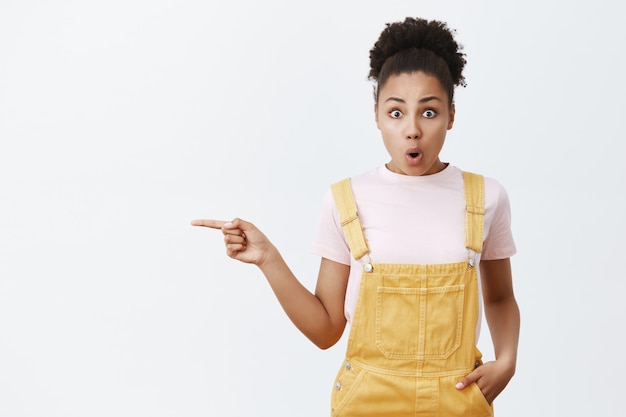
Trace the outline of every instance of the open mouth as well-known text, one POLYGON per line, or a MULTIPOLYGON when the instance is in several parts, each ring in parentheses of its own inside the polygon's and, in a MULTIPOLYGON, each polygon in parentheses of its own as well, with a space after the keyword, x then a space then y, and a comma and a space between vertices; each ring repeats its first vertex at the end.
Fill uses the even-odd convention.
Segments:
POLYGON ((407 162, 411 165, 415 165, 419 164, 423 156, 421 152, 417 151, 406 152, 406 156, 407 162))

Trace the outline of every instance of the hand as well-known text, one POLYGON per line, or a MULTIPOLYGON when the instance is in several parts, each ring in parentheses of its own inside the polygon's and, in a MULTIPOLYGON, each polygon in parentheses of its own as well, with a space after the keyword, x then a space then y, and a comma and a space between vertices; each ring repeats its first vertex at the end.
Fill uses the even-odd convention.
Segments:
POLYGON ((274 247, 263 233, 251 223, 236 218, 231 221, 209 220, 194 220, 190 223, 194 226, 201 226, 221 230, 224 236, 227 255, 232 258, 242 262, 255 264, 259 266, 266 261, 270 252, 274 250, 274 247))
POLYGON ((478 367, 456 384, 456 389, 464 389, 475 381, 490 405, 495 399, 504 389, 514 374, 514 368, 502 360, 496 360, 484 364, 478 367))

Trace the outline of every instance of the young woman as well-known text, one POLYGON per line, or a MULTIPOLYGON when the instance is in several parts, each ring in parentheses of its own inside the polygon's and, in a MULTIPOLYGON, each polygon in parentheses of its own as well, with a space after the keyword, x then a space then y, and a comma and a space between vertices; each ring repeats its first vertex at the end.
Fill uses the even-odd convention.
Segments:
POLYGON ((313 249, 322 258, 315 293, 311 293, 296 279, 277 249, 261 231, 248 221, 193 220, 192 224, 222 230, 228 256, 260 267, 286 313, 298 328, 320 348, 329 348, 341 338, 347 322, 351 323, 346 358, 337 375, 331 401, 332 416, 413 416, 419 414, 438 416, 493 416, 492 403, 515 373, 519 328, 519 312, 513 291, 509 257, 516 251, 510 228, 510 208, 506 191, 497 181, 467 172, 442 161, 439 156, 448 130, 454 126, 454 87, 465 84, 462 72, 466 60, 451 31, 444 22, 409 18, 386 26, 370 53, 370 78, 375 84, 375 118, 389 157, 386 164, 332 185, 326 197, 313 249), (483 310, 491 333, 496 359, 483 364, 476 345, 483 310))

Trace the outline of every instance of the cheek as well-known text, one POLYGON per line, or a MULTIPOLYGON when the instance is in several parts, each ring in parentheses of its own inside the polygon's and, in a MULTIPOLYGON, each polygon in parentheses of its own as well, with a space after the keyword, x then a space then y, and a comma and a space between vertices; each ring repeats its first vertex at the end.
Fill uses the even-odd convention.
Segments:
POLYGON ((383 124, 380 129, 381 136, 383 140, 384 141, 390 144, 396 143, 398 141, 399 133, 396 131, 383 124))
POLYGON ((393 140, 391 135, 389 135, 383 130, 381 135, 383 143, 385 147, 388 151, 390 151, 395 147, 396 141, 393 140))

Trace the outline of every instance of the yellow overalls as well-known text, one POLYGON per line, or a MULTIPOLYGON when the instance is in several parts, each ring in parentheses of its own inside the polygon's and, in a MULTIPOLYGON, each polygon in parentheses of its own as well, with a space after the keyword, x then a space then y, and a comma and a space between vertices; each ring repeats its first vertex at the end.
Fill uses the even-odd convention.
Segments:
MULTIPOLYGON (((336 378, 331 401, 331 417, 377 416, 386 417, 442 416, 484 417, 493 415, 493 410, 475 383, 462 390, 456 390, 455 384, 480 364, 481 353, 476 346, 476 330, 479 313, 479 296, 477 272, 475 266, 476 254, 482 251, 484 215, 484 180, 482 176, 464 172, 466 211, 466 245, 468 249, 468 259, 458 263, 426 265, 404 264, 364 263, 356 309, 353 316, 345 360, 336 378)), ((333 194, 352 255, 358 260, 370 252, 359 218, 349 178, 332 185, 333 194)))

